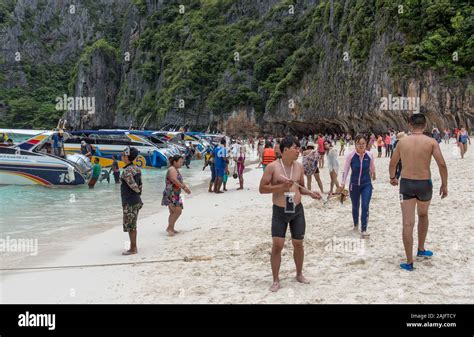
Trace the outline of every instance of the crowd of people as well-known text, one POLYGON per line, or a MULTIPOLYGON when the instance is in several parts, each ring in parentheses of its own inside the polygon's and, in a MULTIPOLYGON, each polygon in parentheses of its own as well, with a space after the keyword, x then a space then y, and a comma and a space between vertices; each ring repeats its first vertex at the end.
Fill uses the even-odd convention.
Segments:
MULTIPOLYGON (((359 231, 361 239, 369 239, 369 224, 370 204, 373 192, 373 182, 376 178, 375 159, 372 149, 376 148, 377 158, 381 158, 383 150, 389 162, 390 185, 399 186, 402 216, 402 239, 405 249, 406 261, 400 264, 400 269, 414 271, 413 234, 416 213, 418 217, 418 242, 416 257, 429 258, 435 254, 424 246, 428 230, 428 217, 430 202, 433 195, 433 184, 431 180, 430 162, 433 157, 438 165, 441 179, 439 194, 444 199, 448 194, 448 176, 447 167, 439 146, 442 138, 448 143, 451 138, 456 138, 463 159, 470 139, 465 127, 451 132, 445 129, 443 135, 435 129, 430 133, 425 132, 427 122, 423 114, 415 114, 410 117, 408 133, 391 129, 383 134, 321 134, 298 137, 290 135, 282 138, 267 136, 246 139, 223 137, 203 151, 203 171, 211 171, 208 192, 218 194, 228 192, 228 176, 238 180, 238 190, 244 190, 244 174, 248 155, 257 154, 252 157, 262 171, 259 193, 272 194, 273 205, 271 223, 272 248, 270 261, 273 277, 270 290, 274 292, 281 288, 279 273, 281 262, 281 253, 285 243, 286 231, 290 227, 297 281, 306 284, 310 282, 303 274, 304 248, 303 243, 305 234, 306 222, 302 200, 304 195, 320 201, 325 193, 328 200, 335 195, 341 195, 341 203, 348 195, 352 204, 352 226, 354 231, 359 231), (324 188, 321 173, 326 164, 329 174, 329 189, 324 188), (343 157, 342 175, 339 171, 339 157, 343 157), (318 190, 313 189, 312 182, 314 176, 318 190)), ((142 185, 141 170, 132 163, 139 154, 137 149, 129 146, 122 155, 125 166, 121 173, 115 157, 111 170, 116 182, 121 184, 121 191, 123 214, 123 230, 129 234, 130 246, 123 255, 137 254, 137 218, 143 204, 141 198, 142 185)), ((184 210, 182 191, 190 195, 191 190, 185 183, 181 170, 183 166, 189 168, 193 159, 198 159, 197 150, 190 143, 184 155, 176 155, 169 158, 161 204, 169 209, 168 224, 165 232, 171 237, 179 233, 174 226, 184 210)), ((90 156, 94 150, 85 143, 83 154, 90 156)))
MULTIPOLYGON (((342 202, 348 195, 352 204, 352 226, 354 231, 360 231, 361 240, 369 238, 369 224, 370 204, 373 192, 373 182, 376 178, 375 159, 372 149, 376 148, 377 158, 381 158, 384 150, 389 163, 390 185, 399 186, 402 215, 402 237, 407 261, 399 265, 403 270, 414 271, 413 234, 416 213, 418 217, 418 244, 416 256, 425 258, 433 256, 433 252, 426 249, 425 242, 428 229, 428 212, 433 193, 433 184, 431 180, 430 162, 433 157, 438 165, 441 179, 439 194, 444 199, 448 194, 448 176, 447 167, 439 146, 443 138, 446 144, 454 137, 463 159, 470 143, 470 136, 465 128, 441 131, 435 128, 429 133, 425 132, 427 122, 424 114, 413 114, 409 121, 409 129, 407 133, 389 129, 384 133, 307 135, 300 137, 289 135, 282 137, 262 136, 254 138, 223 137, 203 150, 203 171, 211 171, 208 192, 218 194, 227 193, 229 176, 238 181, 238 190, 244 190, 244 173, 249 153, 262 171, 259 193, 272 194, 273 205, 271 223, 272 246, 271 261, 273 280, 270 290, 277 291, 280 287, 279 272, 287 228, 290 228, 296 268, 296 281, 309 284, 303 273, 304 250, 303 245, 306 223, 302 200, 304 195, 320 201, 323 194, 327 194, 326 202, 336 195, 340 196, 342 202), (326 164, 329 174, 329 188, 325 189, 321 175, 326 164), (344 157, 341 176, 339 170, 339 157, 344 157), (316 181, 317 189, 313 189, 312 179, 316 181)), ((125 164, 121 172, 116 155, 110 169, 116 183, 120 184, 123 214, 123 230, 129 234, 130 246, 123 255, 137 254, 137 218, 142 205, 141 194, 143 186, 140 168, 133 163, 140 153, 133 147, 127 147, 120 158, 125 164)), ((190 143, 186 147, 185 155, 175 155, 169 158, 161 204, 169 209, 168 225, 166 231, 170 237, 180 233, 174 228, 183 211, 182 191, 190 195, 191 190, 185 183, 181 170, 183 166, 189 168, 193 159, 201 159, 201 152, 190 143)), ((56 156, 64 156, 64 140, 62 131, 53 135, 50 153, 56 156)), ((92 189, 102 173, 99 159, 95 156, 89 185, 92 189)), ((91 159, 95 152, 94 147, 83 140, 80 153, 91 159)))
MULTIPOLYGON (((442 183, 440 194, 442 198, 447 197, 447 169, 439 148, 439 138, 432 134, 427 136, 425 132, 426 118, 421 114, 415 114, 410 119, 410 131, 406 133, 390 129, 386 134, 359 134, 354 137, 350 134, 305 136, 300 138, 294 136, 249 138, 245 141, 239 138, 222 137, 219 142, 208 147, 204 152, 203 170, 209 170, 211 175, 208 191, 219 195, 227 191, 227 181, 230 174, 239 181, 238 191, 244 188, 244 171, 248 153, 246 147, 257 152, 257 168, 261 168, 263 173, 259 189, 261 193, 273 193, 272 235, 273 241, 271 262, 274 280, 270 290, 275 291, 280 287, 278 274, 286 230, 289 225, 295 252, 296 275, 298 282, 308 283, 302 273, 303 247, 305 228, 304 210, 301 202, 303 194, 319 200, 325 192, 329 198, 336 194, 343 196, 349 195, 352 205, 353 230, 360 231, 361 239, 367 239, 370 235, 368 231, 370 203, 373 192, 372 182, 376 179, 375 158, 371 151, 375 146, 379 159, 384 148, 386 157, 390 159, 390 184, 400 186, 400 194, 403 201, 403 241, 405 245, 407 261, 399 266, 406 270, 413 270, 413 256, 410 249, 413 240, 414 210, 417 206, 420 226, 417 256, 429 257, 434 254, 424 247, 427 229, 427 214, 432 191, 429 168, 429 160, 434 157, 439 167, 442 183), (326 193, 320 174, 326 163, 328 169, 330 186, 326 193), (345 156, 342 174, 339 181, 339 156, 345 156), (320 191, 312 190, 312 177, 314 177, 320 191)), ((171 157, 161 204, 169 208, 168 226, 166 230, 169 236, 177 234, 175 225, 183 210, 182 192, 191 193, 180 171, 183 165, 189 167, 190 161, 186 154, 171 157)), ((133 166, 134 150, 128 156, 129 161, 121 176, 123 199, 141 189, 140 170, 133 166)), ((132 203, 124 202, 124 231, 136 231, 136 219, 139 209, 139 197, 132 203)), ((457 141, 463 145, 471 142, 465 128, 456 131, 457 141)), ((131 242, 130 248, 125 254, 136 254, 136 241, 131 242)), ((129 238, 136 240, 136 233, 129 238)))
MULTIPOLYGON (((369 238, 368 227, 370 202, 373 191, 372 181, 376 179, 374 157, 370 150, 377 140, 377 151, 380 157, 381 148, 385 147, 386 157, 391 157, 389 166, 390 182, 393 186, 399 185, 400 191, 403 230, 402 235, 406 257, 406 262, 400 264, 400 268, 409 271, 414 270, 412 246, 416 211, 418 215, 418 246, 416 256, 422 258, 433 257, 433 252, 424 248, 428 227, 428 211, 433 192, 433 185, 431 180, 430 163, 432 156, 438 165, 441 181, 439 195, 444 199, 448 194, 448 174, 446 165, 436 138, 425 134, 426 120, 424 114, 413 114, 409 122, 410 130, 408 134, 391 130, 385 135, 385 139, 380 136, 360 134, 354 138, 355 149, 349 152, 345 159, 341 181, 337 182, 337 151, 334 151, 334 143, 339 140, 341 145, 341 138, 344 145, 351 142, 345 135, 332 137, 304 137, 300 139, 291 135, 279 140, 280 148, 280 158, 266 165, 260 184, 260 193, 271 193, 273 197, 273 213, 271 221, 272 244, 271 263, 273 282, 269 290, 276 291, 280 288, 279 272, 281 261, 281 254, 284 244, 287 229, 289 225, 294 249, 294 260, 296 268, 296 281, 303 283, 308 283, 302 272, 304 255, 303 242, 305 231, 305 221, 302 196, 307 195, 314 199, 321 199, 321 194, 310 189, 310 177, 315 176, 318 182, 319 168, 324 167, 323 156, 328 156, 328 166, 331 177, 331 193, 334 186, 341 191, 345 189, 346 182, 348 182, 352 205, 353 229, 360 230, 362 239, 369 238), (300 154, 304 156, 301 164, 297 161, 300 154), (308 184, 306 189, 304 176, 307 177, 308 184), (317 141, 318 145, 316 150, 313 138, 317 141)), ((320 188, 322 194, 322 184, 320 188)))
MULTIPOLYGON (((244 174, 249 155, 257 154, 252 157, 262 171, 259 193, 272 194, 271 234, 272 238, 271 265, 273 280, 270 290, 274 292, 281 288, 279 274, 281 262, 281 253, 285 243, 286 231, 290 227, 296 270, 296 280, 301 283, 310 283, 303 273, 304 250, 303 243, 306 225, 302 199, 304 195, 320 201, 325 193, 328 200, 338 194, 342 202, 348 195, 352 204, 352 226, 354 231, 360 231, 361 239, 369 239, 369 224, 370 204, 373 192, 373 182, 376 178, 375 159, 372 149, 376 149, 377 158, 381 158, 385 151, 385 158, 389 159, 390 185, 399 186, 402 212, 402 238, 405 249, 406 262, 400 264, 400 268, 409 271, 414 270, 413 235, 416 213, 418 217, 418 243, 416 257, 431 258, 435 253, 426 249, 425 244, 428 228, 428 211, 433 192, 429 160, 433 157, 438 165, 441 178, 439 195, 444 199, 448 194, 447 167, 439 147, 442 138, 448 145, 451 138, 455 138, 463 159, 471 140, 466 129, 444 130, 442 134, 436 127, 428 135, 425 131, 427 122, 423 114, 415 114, 410 117, 408 133, 388 129, 386 133, 350 134, 325 134, 307 135, 299 138, 291 135, 282 138, 270 136, 244 139, 233 137, 223 137, 203 151, 203 163, 202 170, 210 172, 208 192, 218 194, 227 193, 229 176, 238 180, 238 190, 244 190, 244 174), (325 189, 321 173, 326 164, 329 174, 329 188, 325 189), (339 157, 344 157, 341 176, 339 170, 339 157), (313 177, 319 190, 313 189, 313 177)), ((117 183, 121 183, 121 191, 123 214, 123 230, 129 234, 130 246, 123 255, 137 254, 137 218, 143 204, 141 198, 142 185, 141 170, 132 163, 139 154, 137 149, 129 146, 121 156, 125 164, 121 173, 115 156, 111 170, 117 183)), ((180 233, 174 228, 183 211, 182 191, 190 195, 191 190, 185 183, 181 170, 183 166, 189 168, 193 159, 200 159, 201 154, 192 144, 188 144, 184 155, 177 155, 170 157, 161 204, 169 209, 168 225, 166 231, 170 237, 180 233)), ((93 147, 85 142, 81 147, 81 152, 89 158, 95 153, 93 147)), ((93 167, 92 188, 101 169, 93 167)), ((62 142, 58 134, 57 145, 53 144, 53 153, 57 155, 57 148, 62 142)))

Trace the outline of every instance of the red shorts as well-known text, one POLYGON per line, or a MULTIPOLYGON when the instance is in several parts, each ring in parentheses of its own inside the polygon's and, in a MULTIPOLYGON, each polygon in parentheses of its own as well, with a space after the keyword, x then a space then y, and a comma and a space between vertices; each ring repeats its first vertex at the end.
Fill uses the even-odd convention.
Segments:
POLYGON ((90 187, 94 187, 95 183, 96 185, 97 179, 93 178, 92 178, 89 180, 88 186, 90 187))

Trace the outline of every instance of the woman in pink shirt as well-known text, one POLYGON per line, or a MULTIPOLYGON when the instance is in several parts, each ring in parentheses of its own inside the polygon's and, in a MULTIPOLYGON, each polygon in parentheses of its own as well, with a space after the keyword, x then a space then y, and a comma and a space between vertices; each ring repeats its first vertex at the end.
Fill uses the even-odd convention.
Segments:
POLYGON ((324 163, 325 147, 325 141, 324 137, 320 134, 318 136, 318 141, 317 139, 318 144, 319 160, 319 168, 323 168, 324 167, 324 163))
POLYGON ((391 151, 392 151, 391 144, 391 137, 389 133, 387 133, 385 137, 385 157, 390 157, 391 151))

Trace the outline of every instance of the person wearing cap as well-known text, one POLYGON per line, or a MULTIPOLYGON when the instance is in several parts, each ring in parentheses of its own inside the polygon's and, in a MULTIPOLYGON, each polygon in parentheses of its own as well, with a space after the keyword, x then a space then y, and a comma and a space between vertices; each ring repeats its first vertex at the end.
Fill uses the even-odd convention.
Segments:
POLYGON ((90 159, 92 157, 93 153, 92 146, 84 141, 86 140, 82 140, 81 143, 81 153, 86 156, 86 157, 90 159))
POLYGON ((141 171, 133 162, 139 154, 137 149, 133 147, 127 147, 122 154, 122 160, 125 164, 120 178, 121 182, 121 196, 123 212, 123 228, 124 232, 128 232, 130 240, 130 249, 122 253, 122 255, 131 255, 137 253, 137 222, 139 211, 143 205, 141 198, 142 186, 141 171))

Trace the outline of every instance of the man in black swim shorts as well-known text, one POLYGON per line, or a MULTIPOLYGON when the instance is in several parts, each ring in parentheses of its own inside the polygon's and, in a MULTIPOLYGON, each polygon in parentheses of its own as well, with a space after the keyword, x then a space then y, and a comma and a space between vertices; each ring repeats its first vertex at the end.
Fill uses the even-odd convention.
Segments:
POLYGON ((284 212, 288 209, 273 204, 272 226, 271 231, 273 237, 285 238, 287 229, 289 223, 290 228, 291 236, 293 240, 303 240, 305 233, 305 217, 303 207, 300 202, 295 208, 295 213, 284 212))
POLYGON ((425 180, 418 180, 402 178, 399 183, 400 185, 400 200, 409 200, 415 198, 420 201, 426 202, 431 200, 432 198, 433 187, 431 179, 425 180))
POLYGON ((418 247, 416 256, 420 258, 430 258, 435 254, 431 251, 425 249, 425 245, 429 224, 428 212, 433 192, 430 167, 431 159, 434 158, 438 166, 441 179, 439 194, 444 199, 448 194, 448 173, 446 164, 437 141, 423 134, 427 123, 425 115, 415 112, 409 119, 410 135, 403 138, 398 142, 390 162, 389 170, 390 182, 393 186, 400 184, 400 201, 403 227, 402 234, 406 257, 406 263, 401 263, 400 267, 405 270, 410 271, 414 270, 413 245, 413 233, 416 215, 418 215, 418 247), (402 162, 401 178, 399 184, 396 172, 398 162, 402 162))
POLYGON ((298 186, 304 186, 304 172, 303 165, 297 161, 299 154, 299 143, 296 137, 291 136, 287 136, 280 142, 281 158, 269 164, 264 172, 261 180, 259 189, 260 193, 272 193, 273 208, 272 225, 271 229, 272 235, 272 246, 271 263, 273 278, 273 283, 270 290, 275 292, 280 288, 279 271, 281 263, 281 252, 284 246, 286 232, 289 224, 294 252, 294 259, 296 267, 296 280, 301 283, 310 283, 302 274, 304 255, 303 241, 305 233, 305 221, 303 205, 301 203, 301 195, 308 195, 315 199, 321 199, 320 193, 312 192, 298 186))

